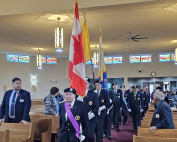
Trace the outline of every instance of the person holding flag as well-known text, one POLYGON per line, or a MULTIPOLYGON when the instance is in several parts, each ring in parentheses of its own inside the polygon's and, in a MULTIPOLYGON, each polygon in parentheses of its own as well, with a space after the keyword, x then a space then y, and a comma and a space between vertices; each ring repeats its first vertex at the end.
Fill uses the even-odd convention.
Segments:
POLYGON ((99 108, 98 112, 96 128, 95 132, 96 136, 96 142, 102 142, 103 140, 103 128, 104 120, 106 116, 107 108, 108 108, 110 103, 109 98, 108 90, 107 79, 106 67, 104 61, 104 55, 102 45, 102 38, 101 31, 100 29, 100 34, 99 39, 100 43, 99 48, 99 80, 94 81, 96 90, 93 91, 98 94, 99 104, 99 108))
POLYGON ((62 104, 61 104, 59 112, 60 116, 60 128, 58 140, 61 142, 80 142, 84 140, 86 138, 87 134, 89 121, 85 103, 81 102, 76 99, 76 95, 83 97, 85 96, 86 88, 86 76, 85 71, 84 54, 82 42, 81 30, 80 29, 79 17, 78 4, 77 0, 75 2, 74 13, 75 11, 74 19, 74 23, 70 44, 69 61, 69 65, 68 76, 70 80, 70 88, 65 89, 64 91, 66 94, 66 102, 62 104))

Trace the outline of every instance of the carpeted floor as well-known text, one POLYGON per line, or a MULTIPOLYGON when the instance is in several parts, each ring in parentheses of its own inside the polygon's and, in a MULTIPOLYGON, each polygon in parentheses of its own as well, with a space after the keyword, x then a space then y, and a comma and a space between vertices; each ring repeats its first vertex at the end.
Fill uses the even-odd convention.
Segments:
POLYGON ((128 122, 128 123, 129 124, 120 126, 120 132, 115 131, 117 130, 112 130, 111 133, 111 137, 112 137, 110 141, 108 138, 103 138, 103 142, 133 142, 133 135, 134 135, 138 134, 136 132, 132 132, 133 128, 132 118, 131 120, 129 117, 128 122))

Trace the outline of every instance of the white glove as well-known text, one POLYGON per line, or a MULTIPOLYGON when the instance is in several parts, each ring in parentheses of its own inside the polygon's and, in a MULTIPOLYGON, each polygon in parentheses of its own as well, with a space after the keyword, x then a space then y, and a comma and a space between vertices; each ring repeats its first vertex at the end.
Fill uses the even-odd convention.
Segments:
POLYGON ((104 104, 103 106, 99 107, 99 111, 101 111, 107 108, 106 107, 104 104))
POLYGON ((104 105, 101 107, 99 107, 98 114, 99 115, 100 115, 102 110, 106 109, 106 106, 104 105))
POLYGON ((122 108, 119 109, 122 111, 122 108))
POLYGON ((88 115, 90 121, 94 116, 95 118, 95 114, 93 112, 88 115))
POLYGON ((83 102, 83 98, 80 96, 76 99, 79 101, 83 102))
POLYGON ((148 106, 152 105, 150 104, 152 103, 148 103, 148 106))
POLYGON ((131 109, 128 109, 129 112, 131 112, 131 109))
POLYGON ((141 109, 140 112, 143 112, 143 109, 141 109))
POLYGON ((112 100, 110 98, 110 103, 112 103, 112 100))
POLYGON ((81 141, 84 141, 85 137, 84 135, 81 135, 81 141))

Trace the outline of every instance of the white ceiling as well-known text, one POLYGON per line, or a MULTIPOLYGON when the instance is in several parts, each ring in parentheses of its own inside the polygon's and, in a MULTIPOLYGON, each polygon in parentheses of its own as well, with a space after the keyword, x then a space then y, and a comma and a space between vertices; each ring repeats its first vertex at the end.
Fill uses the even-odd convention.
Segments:
MULTIPOLYGON (((98 44, 99 40, 99 30, 101 27, 102 31, 103 41, 105 56, 139 54, 164 53, 173 53, 177 45, 177 44, 169 44, 168 41, 175 39, 177 39, 177 12, 164 9, 164 8, 174 4, 177 0, 165 0, 149 1, 145 2, 145 0, 122 0, 118 1, 112 0, 107 1, 105 0, 98 0, 94 2, 83 0, 79 1, 80 21, 81 28, 82 30, 84 21, 83 14, 85 11, 88 24, 88 28, 90 36, 90 40, 91 44, 98 44), (132 35, 140 34, 143 37, 149 37, 149 39, 139 40, 141 42, 128 41, 124 42, 122 41, 128 37, 128 32, 133 32, 132 35)), ((20 0, 17 0, 14 4, 18 4, 12 8, 13 1, 9 7, 2 0, 0 3, 1 7, 0 12, 0 53, 9 53, 31 55, 35 55, 39 52, 31 49, 34 47, 38 47, 48 49, 45 51, 41 51, 42 55, 58 57, 68 57, 69 51, 70 39, 73 25, 71 21, 69 24, 64 23, 60 23, 60 27, 64 28, 64 51, 61 53, 56 53, 54 47, 54 30, 57 26, 57 22, 47 22, 35 20, 47 13, 58 13, 73 15, 73 10, 74 0, 69 2, 65 0, 54 1, 50 2, 50 6, 48 6, 47 0, 40 0, 34 4, 28 0, 20 4, 20 0), (54 5, 58 3, 59 11, 57 12, 57 6, 54 5), (24 5, 29 7, 26 10, 24 5), (30 9, 31 5, 35 6, 30 9), (54 6, 53 10, 51 6, 54 6)), ((92 51, 96 50, 94 47, 92 51)))

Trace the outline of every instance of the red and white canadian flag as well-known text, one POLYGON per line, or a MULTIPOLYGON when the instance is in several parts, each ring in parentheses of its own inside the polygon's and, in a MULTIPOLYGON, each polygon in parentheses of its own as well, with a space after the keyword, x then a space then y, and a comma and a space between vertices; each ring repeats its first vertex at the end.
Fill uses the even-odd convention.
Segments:
POLYGON ((70 87, 75 89, 78 95, 84 97, 86 90, 86 76, 85 71, 84 54, 82 42, 82 39, 80 27, 79 18, 78 3, 79 2, 75 1, 75 8, 74 25, 71 38, 70 44, 69 61, 69 67, 68 76, 70 80, 70 87))

